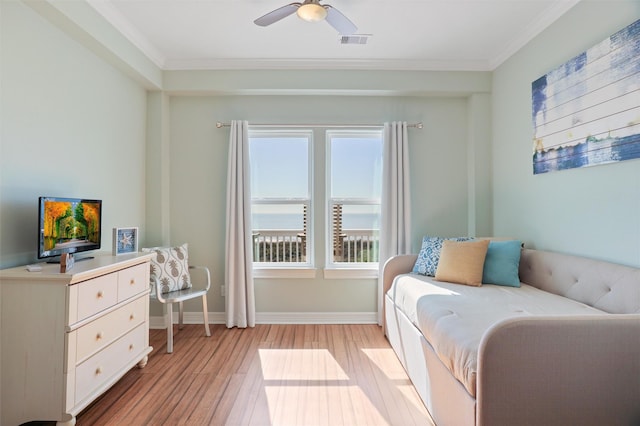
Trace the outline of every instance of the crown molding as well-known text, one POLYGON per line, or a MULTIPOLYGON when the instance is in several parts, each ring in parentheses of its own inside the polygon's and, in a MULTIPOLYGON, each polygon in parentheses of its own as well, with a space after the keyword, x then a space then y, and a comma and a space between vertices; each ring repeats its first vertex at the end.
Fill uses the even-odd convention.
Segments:
POLYGON ((552 24, 555 21, 581 1, 582 0, 569 0, 557 3, 554 3, 535 19, 529 26, 525 27, 518 37, 514 38, 503 51, 494 57, 489 63, 489 70, 494 70, 552 24))
POLYGON ((164 70, 169 71, 202 70, 253 70, 257 69, 268 70, 290 70, 294 69, 303 70, 374 70, 397 71, 491 71, 489 62, 481 61, 436 61, 401 59, 386 60, 382 59, 347 59, 325 58, 308 58, 296 59, 274 58, 241 59, 229 58, 195 58, 183 60, 174 60, 168 59, 164 64, 164 70))

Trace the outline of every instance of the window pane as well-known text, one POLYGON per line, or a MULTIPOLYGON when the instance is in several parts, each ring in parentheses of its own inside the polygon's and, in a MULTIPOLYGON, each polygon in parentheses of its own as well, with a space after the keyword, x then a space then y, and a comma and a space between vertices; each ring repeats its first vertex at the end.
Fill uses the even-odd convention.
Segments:
POLYGON ((380 222, 380 205, 342 205, 342 228, 345 230, 379 230, 380 222))
POLYGON ((363 263, 379 262, 379 253, 380 205, 361 205, 333 204, 332 209, 332 216, 331 221, 332 225, 333 263, 363 263))
POLYGON ((309 174, 308 169, 309 141, 308 137, 273 136, 274 137, 250 137, 249 144, 251 163, 251 189, 253 198, 309 198, 309 174))
POLYGON ((310 158, 311 132, 301 131, 290 132, 284 131, 252 131, 249 136, 250 163, 251 173, 253 250, 254 262, 277 264, 268 266, 287 266, 284 264, 309 264, 312 259, 308 258, 308 248, 311 242, 311 236, 307 232, 308 218, 307 214, 310 204, 310 158))
POLYGON ((294 230, 302 232, 306 229, 306 210, 304 204, 253 204, 252 209, 252 222, 254 230, 294 230))
POLYGON ((253 238, 254 252, 254 262, 307 262, 307 207, 303 204, 253 204, 252 209, 253 238))
POLYGON ((382 140, 382 138, 365 137, 338 137, 332 136, 330 149, 331 155, 330 161, 331 165, 330 189, 332 198, 356 198, 377 199, 381 197, 382 140))
POLYGON ((367 131, 363 132, 353 131, 346 132, 330 131, 328 135, 329 151, 329 181, 330 225, 328 236, 331 245, 328 249, 328 264, 342 267, 361 267, 355 263, 377 263, 379 258, 380 207, 382 184, 382 133, 367 131))

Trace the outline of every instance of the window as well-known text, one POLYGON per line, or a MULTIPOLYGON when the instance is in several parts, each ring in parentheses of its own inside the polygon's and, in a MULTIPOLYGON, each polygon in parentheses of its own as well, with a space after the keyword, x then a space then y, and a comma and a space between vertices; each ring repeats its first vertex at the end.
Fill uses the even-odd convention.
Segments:
POLYGON ((249 131, 249 139, 252 209, 252 220, 254 264, 258 266, 300 266, 311 265, 312 255, 311 251, 313 236, 310 231, 308 217, 311 205, 311 156, 312 134, 309 130, 304 132, 268 131, 249 131))
MULTIPOLYGON (((329 275, 337 277, 345 275, 338 270, 377 270, 381 206, 382 130, 316 130, 319 143, 325 143, 326 147, 313 148, 313 130, 262 130, 254 127, 249 133, 251 180, 253 246, 254 264, 259 271, 295 269, 299 271, 318 265, 326 265, 325 271, 338 271, 329 275), (317 214, 324 213, 325 218, 314 224, 313 205, 317 214), (314 173, 319 182, 324 184, 314 185, 314 173), (321 249, 314 253, 315 244, 321 249)), ((267 271, 264 276, 275 276, 267 271)))
POLYGON ((327 215, 328 223, 327 266, 335 268, 371 267, 377 264, 379 257, 379 242, 382 178, 382 131, 371 132, 353 131, 347 132, 327 131, 327 200, 328 210, 327 215))

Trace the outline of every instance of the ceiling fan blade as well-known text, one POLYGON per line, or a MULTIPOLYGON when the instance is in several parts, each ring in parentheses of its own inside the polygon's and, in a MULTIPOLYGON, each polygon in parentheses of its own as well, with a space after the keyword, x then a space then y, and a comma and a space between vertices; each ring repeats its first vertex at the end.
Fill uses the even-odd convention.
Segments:
POLYGON ((296 12, 299 7, 300 7, 301 3, 292 3, 274 10, 254 20, 254 23, 260 26, 267 26, 272 24, 296 12))
POLYGON ((337 30, 340 35, 350 35, 354 34, 357 30, 357 28, 348 18, 335 8, 329 5, 323 5, 327 11, 326 21, 333 27, 337 30))

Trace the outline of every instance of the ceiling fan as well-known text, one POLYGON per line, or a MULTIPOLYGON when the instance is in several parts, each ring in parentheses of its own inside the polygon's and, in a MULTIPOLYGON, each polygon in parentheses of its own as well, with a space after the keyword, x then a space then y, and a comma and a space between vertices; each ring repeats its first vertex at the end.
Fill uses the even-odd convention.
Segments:
POLYGON ((357 27, 345 16, 335 8, 329 5, 321 5, 319 0, 304 0, 304 3, 295 2, 274 10, 255 20, 254 23, 260 26, 268 26, 294 13, 295 12, 302 19, 309 22, 313 22, 325 20, 342 35, 352 35, 357 31, 357 27))

